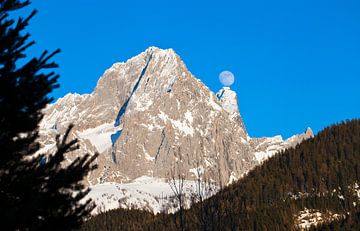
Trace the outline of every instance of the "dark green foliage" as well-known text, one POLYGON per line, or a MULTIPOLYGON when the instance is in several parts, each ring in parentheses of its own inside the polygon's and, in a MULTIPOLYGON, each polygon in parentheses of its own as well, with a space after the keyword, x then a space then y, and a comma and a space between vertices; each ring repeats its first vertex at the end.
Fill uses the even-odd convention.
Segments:
MULTIPOLYGON (((306 208, 319 210, 323 213, 330 212, 344 215, 350 213, 347 219, 343 221, 334 222, 333 229, 324 226, 326 230, 358 230, 359 214, 355 212, 357 208, 352 203, 359 200, 350 189, 355 182, 359 183, 360 165, 360 120, 356 119, 332 126, 323 130, 314 138, 305 141, 295 148, 284 151, 276 155, 261 165, 252 170, 246 177, 224 189, 214 196, 204 201, 201 206, 195 203, 190 210, 184 210, 186 218, 186 230, 297 230, 294 216, 306 208), (346 229, 339 229, 335 228, 349 223, 346 229), (344 196, 345 200, 339 199, 340 194, 344 196), (203 220, 206 220, 206 227, 204 224, 203 220)), ((146 216, 142 220, 137 217, 137 219, 129 218, 129 222, 135 222, 137 229, 133 229, 130 225, 121 230, 176 230, 173 220, 173 215, 159 214, 155 218, 146 216)), ((92 224, 106 222, 100 215, 91 219, 92 224)), ((116 220, 115 210, 106 214, 112 219, 116 220)), ((122 214, 126 214, 126 211, 122 210, 122 214)), ((179 215, 175 214, 177 220, 179 215)))
POLYGON ((148 230, 147 227, 151 230, 151 223, 155 220, 155 215, 146 211, 134 210, 116 209, 118 210, 107 211, 109 212, 102 213, 91 219, 82 226, 82 230, 86 231, 97 230, 148 230))
POLYGON ((39 150, 38 137, 38 125, 43 116, 41 111, 52 99, 47 96, 54 88, 59 87, 56 83, 58 76, 51 72, 44 72, 45 69, 58 67, 55 63, 49 61, 58 51, 49 54, 45 51, 39 58, 25 59, 25 50, 35 42, 28 42, 29 34, 23 32, 31 18, 36 14, 35 10, 26 18, 20 18, 16 21, 9 18, 9 13, 28 5, 30 1, 12 0, 0 0, 0 214, 1 230, 66 230, 78 227, 94 206, 89 201, 82 205, 78 202, 89 192, 81 182, 83 178, 93 167, 90 166, 95 157, 85 156, 77 159, 67 167, 60 166, 66 153, 77 148, 75 140, 67 142, 71 127, 62 138, 58 137, 57 142, 57 151, 49 156, 39 155, 35 157, 34 154, 39 150), (74 189, 79 193, 74 195, 74 189))

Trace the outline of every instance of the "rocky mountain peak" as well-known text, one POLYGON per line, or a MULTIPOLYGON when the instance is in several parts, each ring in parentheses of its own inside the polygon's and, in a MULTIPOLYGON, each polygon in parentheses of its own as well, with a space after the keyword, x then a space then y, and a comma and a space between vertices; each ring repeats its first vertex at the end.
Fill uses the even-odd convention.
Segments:
POLYGON ((235 91, 231 90, 230 87, 223 87, 221 90, 220 89, 216 95, 221 104, 226 111, 231 114, 239 114, 238 103, 237 95, 235 91))
POLYGON ((314 136, 314 134, 311 128, 309 127, 308 127, 305 132, 305 135, 310 138, 313 138, 314 136))
POLYGON ((208 178, 221 185, 238 178, 255 166, 259 161, 254 154, 268 151, 267 146, 275 143, 270 147, 284 147, 284 140, 260 140, 252 141, 247 133, 239 111, 236 92, 227 87, 222 88, 216 95, 199 80, 194 77, 180 58, 171 48, 165 50, 155 47, 151 47, 140 54, 126 61, 113 64, 102 76, 91 94, 82 95, 70 94, 45 108, 45 116, 40 127, 42 137, 40 141, 46 151, 54 147, 56 134, 62 134, 70 123, 76 124, 72 136, 80 140, 80 149, 70 155, 69 160, 87 152, 100 152, 97 162, 100 167, 87 178, 89 184, 94 184, 106 182, 128 182, 142 176, 162 178, 167 178, 174 168, 181 168, 187 179, 196 179, 195 169, 201 168, 208 178))

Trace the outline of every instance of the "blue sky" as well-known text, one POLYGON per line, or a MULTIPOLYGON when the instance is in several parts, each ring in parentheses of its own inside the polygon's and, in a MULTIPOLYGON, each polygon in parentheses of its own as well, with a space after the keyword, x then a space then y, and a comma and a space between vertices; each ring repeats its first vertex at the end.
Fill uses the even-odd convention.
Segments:
POLYGON ((30 54, 38 54, 44 49, 54 50, 61 47, 62 51, 54 60, 60 64, 59 71, 61 88, 54 92, 53 97, 58 98, 69 92, 90 93, 103 72, 115 62, 124 61, 151 46, 157 46, 161 48, 173 48, 182 58, 191 72, 215 92, 221 88, 217 75, 224 70, 231 70, 237 76, 232 89, 238 92, 240 111, 251 136, 271 136, 279 134, 288 137, 293 134, 303 132, 308 125, 316 132, 328 125, 344 119, 360 117, 360 1, 305 0, 301 1, 228 1, 203 1, 185 0, 181 1, 89 0, 33 0, 31 7, 39 10, 37 16, 32 20, 28 30, 37 44, 30 50, 30 54))

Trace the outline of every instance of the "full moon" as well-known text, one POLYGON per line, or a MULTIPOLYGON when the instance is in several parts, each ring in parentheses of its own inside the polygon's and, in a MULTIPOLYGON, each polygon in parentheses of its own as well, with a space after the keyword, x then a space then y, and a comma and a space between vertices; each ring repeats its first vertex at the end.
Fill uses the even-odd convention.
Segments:
POLYGON ((223 85, 227 87, 231 86, 234 82, 235 78, 233 73, 229 71, 222 71, 219 75, 219 79, 222 85, 223 85))

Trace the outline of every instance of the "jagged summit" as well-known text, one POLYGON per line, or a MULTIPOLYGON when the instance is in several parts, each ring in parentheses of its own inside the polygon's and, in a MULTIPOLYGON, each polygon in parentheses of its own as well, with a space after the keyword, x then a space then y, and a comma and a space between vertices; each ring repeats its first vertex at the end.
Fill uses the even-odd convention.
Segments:
POLYGON ((236 93, 228 87, 222 88, 216 95, 212 92, 200 81, 193 76, 181 59, 172 49, 162 49, 155 47, 150 47, 142 53, 124 62, 116 63, 107 70, 99 80, 93 92, 85 95, 69 94, 46 108, 45 115, 40 127, 41 143, 45 151, 50 150, 55 147, 55 138, 57 134, 63 134, 70 122, 76 125, 72 133, 72 137, 80 139, 80 149, 69 156, 70 160, 86 152, 100 152, 98 159, 99 169, 89 175, 87 179, 90 185, 105 182, 127 182, 142 176, 165 178, 169 176, 175 165, 181 163, 181 168, 188 179, 195 179, 194 168, 202 168, 207 176, 219 184, 225 184, 240 177, 260 162, 255 154, 260 152, 265 152, 270 145, 271 151, 279 150, 285 147, 282 140, 251 140, 247 133, 239 111, 236 93), (276 143, 275 147, 272 142, 276 143))
POLYGON ((131 61, 143 58, 148 55, 160 55, 165 56, 163 55, 172 56, 177 56, 176 52, 171 48, 165 49, 160 48, 155 46, 151 46, 149 47, 137 55, 128 59, 127 61, 123 62, 118 62, 113 64, 113 67, 115 64, 115 66, 127 63, 131 61))
POLYGON ((311 128, 309 127, 308 127, 305 132, 305 135, 309 137, 314 137, 314 134, 311 128))
POLYGON ((170 55, 176 55, 175 51, 171 48, 163 49, 155 46, 151 46, 147 48, 144 52, 151 53, 166 53, 170 55))
POLYGON ((239 114, 238 103, 237 95, 235 91, 231 90, 230 87, 223 87, 216 95, 218 99, 221 103, 224 109, 225 110, 229 113, 234 114, 239 114))

